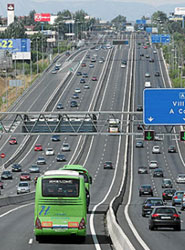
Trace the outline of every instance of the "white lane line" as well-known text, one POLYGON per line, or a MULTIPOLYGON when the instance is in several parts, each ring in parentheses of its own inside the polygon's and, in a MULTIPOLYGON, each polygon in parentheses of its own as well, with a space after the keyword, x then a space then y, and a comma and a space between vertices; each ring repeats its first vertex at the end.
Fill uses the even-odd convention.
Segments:
POLYGON ((33 238, 30 238, 28 243, 30 246, 33 242, 33 238))
POLYGON ((1 218, 15 211, 24 207, 25 207, 35 204, 33 203, 28 203, 30 204, 26 204, 15 208, 10 210, 5 213, 1 215, 0 214, 0 218, 1 218))

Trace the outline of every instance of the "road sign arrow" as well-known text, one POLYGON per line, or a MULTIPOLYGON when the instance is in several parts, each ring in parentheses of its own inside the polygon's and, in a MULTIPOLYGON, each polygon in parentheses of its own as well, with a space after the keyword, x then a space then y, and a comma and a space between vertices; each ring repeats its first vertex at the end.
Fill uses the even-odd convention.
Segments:
POLYGON ((151 117, 150 117, 147 119, 151 122, 155 119, 151 117))
POLYGON ((151 134, 152 133, 148 132, 146 138, 149 140, 153 139, 152 138, 151 134))

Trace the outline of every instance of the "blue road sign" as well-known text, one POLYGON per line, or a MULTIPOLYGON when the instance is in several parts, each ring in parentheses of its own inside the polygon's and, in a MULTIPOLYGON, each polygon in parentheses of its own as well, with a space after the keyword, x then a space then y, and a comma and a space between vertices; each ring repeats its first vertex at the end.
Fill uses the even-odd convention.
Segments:
POLYGON ((144 92, 143 98, 144 98, 143 102, 144 106, 143 113, 143 122, 147 125, 184 125, 185 123, 185 89, 167 89, 163 88, 165 89, 145 89, 144 92))
POLYGON ((146 20, 136 20, 136 24, 144 24, 142 25, 146 24, 146 20))
POLYGON ((146 27, 146 32, 148 33, 152 33, 152 27, 146 27))
POLYGON ((15 52, 13 51, 18 52, 30 52, 30 39, 8 39, 4 38, 6 39, 0 39, 0 50, 9 50, 15 52))
POLYGON ((160 43, 161 41, 161 36, 159 35, 151 35, 151 39, 152 43, 160 43))
POLYGON ((170 41, 170 35, 161 35, 161 43, 169 43, 170 41))

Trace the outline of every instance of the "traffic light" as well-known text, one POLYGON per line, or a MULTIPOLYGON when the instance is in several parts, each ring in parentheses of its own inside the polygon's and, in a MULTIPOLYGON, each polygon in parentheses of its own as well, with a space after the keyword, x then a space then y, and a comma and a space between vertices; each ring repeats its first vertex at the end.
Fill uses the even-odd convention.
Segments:
POLYGON ((180 131, 180 141, 185 141, 185 131, 180 131))
POLYGON ((144 133, 144 140, 149 141, 153 141, 154 139, 155 134, 154 130, 145 130, 144 133))

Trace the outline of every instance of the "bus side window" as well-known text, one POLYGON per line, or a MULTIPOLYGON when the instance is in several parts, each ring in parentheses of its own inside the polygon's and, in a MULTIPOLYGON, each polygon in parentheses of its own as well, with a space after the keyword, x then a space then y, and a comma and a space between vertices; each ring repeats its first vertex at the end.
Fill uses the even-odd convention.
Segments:
POLYGON ((92 178, 93 177, 89 176, 89 183, 92 184, 92 178))

